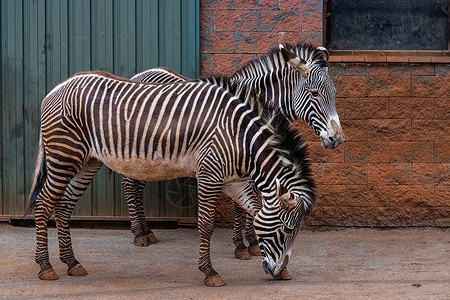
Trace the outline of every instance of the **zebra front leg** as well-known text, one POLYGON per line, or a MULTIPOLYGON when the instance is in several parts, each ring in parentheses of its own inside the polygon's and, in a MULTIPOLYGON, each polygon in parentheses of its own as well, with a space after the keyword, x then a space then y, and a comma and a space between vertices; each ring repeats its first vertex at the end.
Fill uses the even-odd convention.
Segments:
POLYGON ((222 187, 222 182, 213 182, 208 178, 205 175, 204 178, 200 177, 197 178, 198 186, 198 227, 200 238, 200 246, 198 266, 199 270, 205 274, 204 284, 208 286, 223 286, 226 284, 218 273, 213 269, 210 257, 210 241, 212 233, 213 233, 215 216, 216 202, 222 187))
POLYGON ((58 229, 58 237, 60 252, 60 260, 64 263, 68 265, 68 269, 67 273, 72 276, 82 276, 87 275, 87 271, 84 268, 75 258, 72 247, 71 240, 69 222, 70 217, 78 200, 79 200, 86 190, 94 176, 102 166, 102 163, 95 159, 91 158, 81 169, 73 179, 71 180, 64 193, 63 199, 56 204, 55 213, 57 229, 58 229))
POLYGON ((122 185, 129 210, 131 221, 131 228, 132 232, 135 236, 134 241, 134 245, 144 247, 158 242, 158 240, 150 229, 145 219, 142 197, 144 188, 145 186, 145 182, 140 181, 129 178, 123 178, 122 185))
POLYGON ((232 206, 234 218, 233 229, 233 242, 236 248, 234 254, 237 259, 245 260, 252 259, 245 245, 243 240, 242 229, 243 209, 239 204, 232 200, 232 206))
MULTIPOLYGON (((246 248, 243 239, 241 231, 242 210, 239 210, 239 206, 245 209, 248 215, 256 214, 261 209, 261 203, 258 196, 258 192, 255 187, 252 181, 238 181, 225 184, 223 188, 224 193, 233 199, 234 226, 233 231, 233 241, 236 247, 235 252, 235 257, 239 259, 244 259, 240 257, 248 257, 247 259, 251 258, 249 251, 256 252, 254 247, 246 248)), ((253 224, 245 224, 253 229, 253 224)), ((255 242, 257 241, 255 233, 254 235, 255 242)), ((248 241, 253 242, 253 239, 248 241)))
POLYGON ((249 243, 248 251, 249 255, 254 256, 261 256, 261 251, 260 251, 255 231, 254 232, 253 221, 253 217, 250 213, 246 213, 246 218, 245 237, 246 239, 249 243))

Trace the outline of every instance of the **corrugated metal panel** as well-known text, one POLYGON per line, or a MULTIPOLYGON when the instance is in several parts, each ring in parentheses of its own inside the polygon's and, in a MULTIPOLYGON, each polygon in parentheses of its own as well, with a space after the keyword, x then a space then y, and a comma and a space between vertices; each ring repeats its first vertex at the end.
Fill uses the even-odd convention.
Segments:
MULTIPOLYGON (((0 99, 1 106, 0 199, 0 215, 18 216, 22 214, 30 187, 37 152, 40 103, 45 94, 57 83, 80 71, 102 69, 124 77, 130 77, 143 70, 157 66, 166 66, 192 78, 198 77, 199 70, 199 0, 56 0, 36 1, 28 0, 18 1, 0 0, 0 25, 1 92, 0 99)), ((147 184, 144 197, 146 217, 187 217, 196 215, 196 204, 195 183, 191 180, 182 179, 167 182, 147 184)), ((76 206, 75 214, 79 216, 129 216, 120 184, 120 176, 101 168, 85 195, 76 206)))

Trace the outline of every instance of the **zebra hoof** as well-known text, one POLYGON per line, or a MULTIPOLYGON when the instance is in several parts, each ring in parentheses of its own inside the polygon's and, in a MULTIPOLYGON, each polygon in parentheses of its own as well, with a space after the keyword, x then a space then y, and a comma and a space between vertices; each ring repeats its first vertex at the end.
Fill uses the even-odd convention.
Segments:
POLYGON ((251 259, 251 257, 246 247, 242 249, 236 248, 234 252, 235 257, 238 259, 243 260, 247 260, 251 259))
POLYGON ((147 235, 142 235, 144 236, 136 236, 134 239, 134 245, 140 247, 146 247, 150 245, 149 240, 147 235))
POLYGON ((78 264, 71 268, 67 271, 68 275, 73 276, 84 276, 88 274, 84 267, 80 264, 78 264))
POLYGON ((261 254, 260 249, 258 245, 252 245, 248 247, 248 253, 252 256, 261 256, 261 254))
POLYGON ((216 275, 206 278, 205 277, 204 284, 207 286, 212 287, 216 287, 225 286, 226 284, 223 280, 219 274, 216 274, 216 275))
POLYGON ((148 242, 151 244, 155 244, 159 242, 155 235, 152 233, 151 233, 147 235, 148 242))
POLYGON ((50 268, 42 269, 41 270, 38 275, 39 279, 44 280, 55 280, 59 279, 58 275, 56 273, 51 266, 50 268))
POLYGON ((292 278, 292 277, 289 273, 287 269, 286 268, 282 270, 278 275, 274 277, 277 280, 291 280, 292 278))

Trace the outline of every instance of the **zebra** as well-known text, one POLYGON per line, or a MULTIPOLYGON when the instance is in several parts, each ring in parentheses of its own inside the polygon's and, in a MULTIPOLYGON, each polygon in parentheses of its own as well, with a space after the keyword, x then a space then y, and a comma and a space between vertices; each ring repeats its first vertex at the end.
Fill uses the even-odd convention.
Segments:
POLYGON ((223 286, 225 282, 212 266, 210 255, 210 239, 214 225, 215 201, 222 188, 231 188, 236 184, 240 187, 250 176, 263 197, 262 208, 256 212, 255 223, 260 234, 258 241, 263 256, 262 263, 264 271, 276 277, 286 268, 294 239, 303 215, 309 212, 316 198, 314 184, 310 175, 307 162, 300 164, 291 156, 282 139, 271 127, 273 122, 264 122, 248 105, 216 85, 200 82, 188 82, 161 84, 140 83, 115 76, 102 71, 95 71, 76 74, 55 86, 44 98, 41 105, 41 124, 39 150, 33 183, 25 215, 35 208, 36 240, 36 253, 35 260, 40 266, 39 278, 45 280, 59 279, 50 263, 48 251, 47 222, 54 210, 57 224, 61 261, 68 265, 68 274, 76 276, 86 275, 87 271, 75 258, 71 243, 68 221, 76 202, 86 189, 87 184, 103 164, 112 170, 125 176, 145 181, 156 181, 182 177, 196 177, 198 186, 198 227, 200 235, 200 246, 198 267, 205 275, 204 283, 208 286, 223 286))
MULTIPOLYGON (((278 49, 274 49, 264 58, 259 58, 247 64, 229 77, 224 76, 201 78, 199 80, 216 84, 233 93, 239 88, 246 87, 252 89, 259 95, 256 99, 263 105, 270 103, 275 107, 285 108, 282 112, 292 121, 300 118, 307 122, 322 139, 322 145, 326 148, 334 148, 344 141, 344 137, 334 103, 334 85, 328 75, 327 61, 329 57, 326 48, 316 47, 311 44, 299 42, 295 45, 280 45, 278 49), (282 55, 289 59, 301 59, 308 68, 307 77, 302 87, 301 100, 292 101, 299 108, 293 111, 286 108, 293 105, 288 102, 289 97, 281 98, 276 98, 274 94, 269 92, 275 90, 265 83, 270 80, 272 85, 278 84, 282 77, 273 76, 271 72, 284 68, 282 55), (333 132, 333 126, 335 130, 335 136, 331 135, 328 140, 326 132, 333 132), (283 48, 290 50, 283 52, 283 48), (273 98, 266 96, 271 94, 273 98)), ((143 214, 142 197, 144 183, 125 177, 122 183, 130 212, 132 223, 132 230, 135 235, 135 246, 147 246, 157 240, 148 227, 143 214), (134 208, 138 206, 139 212, 134 208)), ((243 241, 241 230, 241 223, 242 207, 233 201, 234 224, 233 241, 236 247, 235 256, 241 259, 249 259, 251 255, 258 255, 257 239, 252 226, 253 219, 251 214, 247 214, 245 236, 250 245, 247 250, 243 241)), ((161 83, 187 81, 192 80, 169 69, 159 67, 144 71, 132 77, 134 81, 161 83)), ((249 184, 233 192, 233 198, 245 198, 253 202, 257 191, 252 189, 253 185, 249 184)), ((246 95, 242 95, 241 99, 247 102, 246 95)), ((290 83, 280 82, 285 86, 290 83)))

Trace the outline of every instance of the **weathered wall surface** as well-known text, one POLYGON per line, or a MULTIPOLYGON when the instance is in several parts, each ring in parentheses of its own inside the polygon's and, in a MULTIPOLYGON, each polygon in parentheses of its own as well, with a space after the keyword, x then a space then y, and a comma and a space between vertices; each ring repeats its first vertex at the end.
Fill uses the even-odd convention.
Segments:
MULTIPOLYGON (((330 59, 330 73, 336 86, 336 105, 346 137, 345 143, 335 150, 323 149, 318 138, 305 123, 295 124, 308 142, 320 199, 312 214, 305 221, 310 225, 347 226, 450 226, 450 57, 410 56, 363 56, 341 57, 332 55, 330 59)), ((300 40, 322 45, 324 28, 323 15, 323 2, 319 0, 284 1, 280 0, 240 1, 236 0, 202 0, 201 5, 201 75, 229 74, 249 60, 267 52, 272 47, 284 42, 295 43, 300 40)), ((218 208, 219 221, 230 221, 232 217, 229 201, 222 201, 218 208)))

